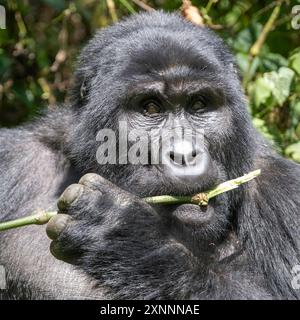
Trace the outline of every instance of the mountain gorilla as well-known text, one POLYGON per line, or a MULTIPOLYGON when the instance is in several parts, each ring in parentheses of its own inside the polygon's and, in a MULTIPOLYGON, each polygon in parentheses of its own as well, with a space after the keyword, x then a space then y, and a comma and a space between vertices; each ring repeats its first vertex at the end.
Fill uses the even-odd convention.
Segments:
POLYGON ((153 299, 298 299, 300 294, 292 285, 293 267, 299 263, 300 243, 299 229, 300 191, 300 167, 276 154, 252 126, 233 57, 219 38, 209 30, 195 26, 176 15, 156 12, 136 15, 97 34, 82 52, 70 96, 70 105, 50 111, 39 120, 17 129, 2 129, 0 136, 0 203, 1 221, 27 215, 37 210, 55 210, 57 201, 60 214, 51 219, 46 228, 49 240, 43 227, 32 226, 1 233, 0 265, 5 267, 7 278, 7 289, 1 291, 3 299, 100 299, 104 298, 153 299), (174 146, 161 155, 169 160, 164 164, 99 164, 95 155, 100 144, 96 138, 100 129, 107 128, 117 131, 120 120, 127 122, 128 130, 142 129, 149 133, 151 129, 170 130, 188 123, 191 127, 204 131, 204 146, 201 151, 194 143, 192 148, 174 146), (190 204, 150 206, 141 198, 160 194, 181 195, 192 195, 210 188, 223 181, 237 177, 256 169, 262 169, 261 176, 236 190, 218 196, 205 208, 190 204), (201 160, 193 167, 193 161, 199 154, 201 160), (180 164, 175 158, 184 160, 180 164))

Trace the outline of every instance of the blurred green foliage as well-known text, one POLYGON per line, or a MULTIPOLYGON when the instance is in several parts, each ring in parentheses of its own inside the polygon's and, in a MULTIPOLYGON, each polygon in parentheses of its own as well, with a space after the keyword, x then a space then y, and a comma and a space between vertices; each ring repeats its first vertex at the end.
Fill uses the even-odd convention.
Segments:
MULTIPOLYGON (((32 118, 44 107, 53 108, 66 99, 66 92, 72 78, 72 73, 77 53, 96 29, 104 27, 125 16, 141 10, 142 1, 153 8, 171 11, 179 10, 182 4, 182 0, 77 0, 73 1, 61 0, 12 0, 4 1, 0 0, 0 4, 6 8, 6 29, 0 30, 0 126, 13 126, 32 118)), ((293 7, 300 4, 300 0, 290 1, 267 1, 195 0, 191 3, 198 8, 206 24, 212 26, 225 40, 235 54, 240 68, 244 87, 255 126, 269 139, 280 152, 300 163, 300 29, 293 28, 291 22, 294 17, 296 24, 300 25, 300 15, 291 12, 293 7), (270 29, 255 55, 250 53, 254 44, 260 36, 275 8, 275 16, 270 29)))

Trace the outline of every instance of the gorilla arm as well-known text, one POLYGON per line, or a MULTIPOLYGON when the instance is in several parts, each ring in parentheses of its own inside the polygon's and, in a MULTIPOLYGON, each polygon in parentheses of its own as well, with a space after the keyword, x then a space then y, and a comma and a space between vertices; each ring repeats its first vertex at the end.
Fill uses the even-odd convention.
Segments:
POLYGON ((256 264, 267 279, 270 290, 277 298, 294 299, 300 297, 300 291, 292 287, 292 268, 299 264, 300 258, 300 221, 299 217, 300 199, 299 195, 300 185, 300 166, 291 161, 285 159, 268 149, 258 155, 255 165, 259 166, 262 170, 262 175, 254 181, 251 188, 246 188, 245 196, 240 209, 238 221, 238 234, 240 239, 246 239, 246 249, 251 260, 251 264, 256 264))
MULTIPOLYGON (((55 208, 58 196, 66 185, 72 182, 76 174, 70 169, 70 165, 64 157, 53 148, 44 144, 41 140, 42 134, 21 128, 16 130, 0 130, 0 185, 0 206, 1 220, 18 218, 38 209, 55 208)), ((50 242, 45 235, 45 228, 41 226, 32 226, 15 230, 11 230, 0 235, 0 265, 4 265, 7 276, 7 290, 1 290, 1 298, 8 299, 52 299, 101 298, 103 293, 93 287, 93 282, 85 275, 71 265, 66 264, 53 258, 49 251, 50 242)), ((45 125, 43 131, 47 130, 45 125)))

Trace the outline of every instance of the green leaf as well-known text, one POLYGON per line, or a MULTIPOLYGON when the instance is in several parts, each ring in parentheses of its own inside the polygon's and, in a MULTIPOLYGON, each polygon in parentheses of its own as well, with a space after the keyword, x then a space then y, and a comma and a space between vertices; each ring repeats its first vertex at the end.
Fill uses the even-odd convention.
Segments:
POLYGON ((275 139, 274 137, 269 131, 265 121, 259 118, 254 117, 252 120, 254 127, 270 142, 274 147, 275 145, 275 139))
POLYGON ((252 79, 254 76, 261 62, 260 63, 260 59, 257 55, 253 60, 251 64, 250 63, 250 68, 247 72, 248 76, 248 79, 252 79))
POLYGON ((239 67, 241 71, 243 76, 247 76, 249 78, 247 79, 252 79, 254 76, 260 63, 260 59, 259 57, 255 57, 250 64, 249 58, 249 54, 240 52, 236 54, 236 59, 238 66, 239 67))
POLYGON ((261 59, 263 67, 264 67, 265 71, 275 71, 279 69, 277 68, 284 67, 282 66, 287 67, 288 65, 288 60, 282 56, 282 55, 270 52, 266 54, 261 58, 261 59))
POLYGON ((299 138, 300 136, 300 121, 296 127, 295 132, 295 133, 299 138))
POLYGON ((12 62, 11 58, 7 55, 6 56, 1 48, 0 51, 0 78, 1 82, 6 80, 6 78, 10 76, 12 62))
POLYGON ((289 95, 292 81, 295 74, 294 71, 288 68, 284 67, 283 67, 279 69, 278 74, 277 81, 275 81, 275 89, 273 93, 274 97, 278 101, 279 105, 281 105, 285 102, 289 95))
POLYGON ((292 144, 288 146, 285 150, 285 154, 290 157, 294 160, 298 162, 300 162, 300 142, 299 142, 292 144))
POLYGON ((300 118, 300 101, 294 101, 291 105, 291 109, 295 115, 296 116, 300 118))
POLYGON ((120 3, 132 14, 136 13, 135 9, 133 7, 130 3, 129 1, 125 0, 119 0, 120 3))
POLYGON ((240 52, 236 54, 236 59, 238 66, 244 75, 248 70, 249 68, 249 54, 240 52))
POLYGON ((277 72, 274 71, 266 73, 261 77, 257 79, 255 83, 254 94, 254 102, 257 107, 261 105, 266 103, 269 97, 273 96, 279 105, 281 105, 285 102, 288 97, 290 93, 291 84, 294 76, 294 71, 290 69, 285 67, 281 67, 277 72))
POLYGON ((67 6, 67 4, 65 0, 43 0, 41 1, 58 11, 60 11, 64 10, 67 6))
POLYGON ((256 40, 257 39, 259 34, 261 33, 262 27, 260 24, 254 23, 250 27, 241 31, 237 36, 234 42, 233 46, 236 51, 241 52, 248 53, 252 45, 256 40))
POLYGON ((300 74, 300 50, 299 52, 293 55, 289 58, 290 66, 292 69, 296 71, 299 76, 300 74))
POLYGON ((264 75, 264 76, 259 78, 255 81, 254 90, 254 102, 256 107, 258 107, 261 105, 266 103, 267 99, 271 97, 274 89, 275 85, 273 81, 269 79, 264 75))

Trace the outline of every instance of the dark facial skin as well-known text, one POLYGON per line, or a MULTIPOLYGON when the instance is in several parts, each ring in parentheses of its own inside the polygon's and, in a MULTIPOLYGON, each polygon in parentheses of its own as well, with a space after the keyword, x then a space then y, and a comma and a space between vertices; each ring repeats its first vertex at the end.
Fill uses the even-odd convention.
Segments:
MULTIPOLYGON (((146 196, 162 194, 181 195, 189 195, 206 190, 213 187, 218 183, 227 179, 226 171, 217 158, 210 154, 210 136, 216 138, 219 133, 217 130, 221 125, 222 120, 230 113, 226 109, 226 98, 222 88, 217 86, 211 81, 205 79, 207 71, 202 72, 192 66, 185 66, 175 67, 168 63, 163 70, 153 69, 142 75, 145 80, 137 83, 130 83, 128 90, 128 95, 119 112, 119 118, 127 122, 129 131, 133 129, 142 129, 149 133, 155 128, 158 137, 162 131, 166 132, 182 128, 196 130, 203 130, 204 134, 204 150, 200 149, 203 146, 193 145, 189 150, 171 145, 169 149, 163 151, 162 157, 167 158, 166 164, 139 166, 133 166, 127 165, 126 169, 121 169, 120 174, 128 175, 128 171, 132 170, 128 183, 121 186, 140 196, 146 196), (177 165, 172 156, 174 152, 187 158, 199 155, 203 158, 195 165, 191 164, 187 161, 177 165)), ((203 227, 207 230, 214 230, 216 224, 225 231, 228 223, 227 208, 220 203, 225 203, 226 194, 211 202, 207 208, 201 208, 196 205, 185 205, 157 208, 167 221, 167 224, 175 228, 178 235, 178 228, 187 227, 197 239, 203 239, 203 227)), ((217 240, 221 233, 217 232, 217 237, 212 233, 209 241, 217 240)), ((116 176, 116 183, 126 180, 121 176, 116 176)), ((160 139, 152 135, 151 139, 160 143, 160 139)), ((135 68, 143 69, 143 64, 135 68)), ((137 75, 133 74, 131 78, 135 79, 137 75)), ((149 158, 151 158, 151 150, 149 150, 149 158)), ((165 57, 159 57, 162 61, 165 57)), ((155 56, 160 54, 156 51, 155 56)))

